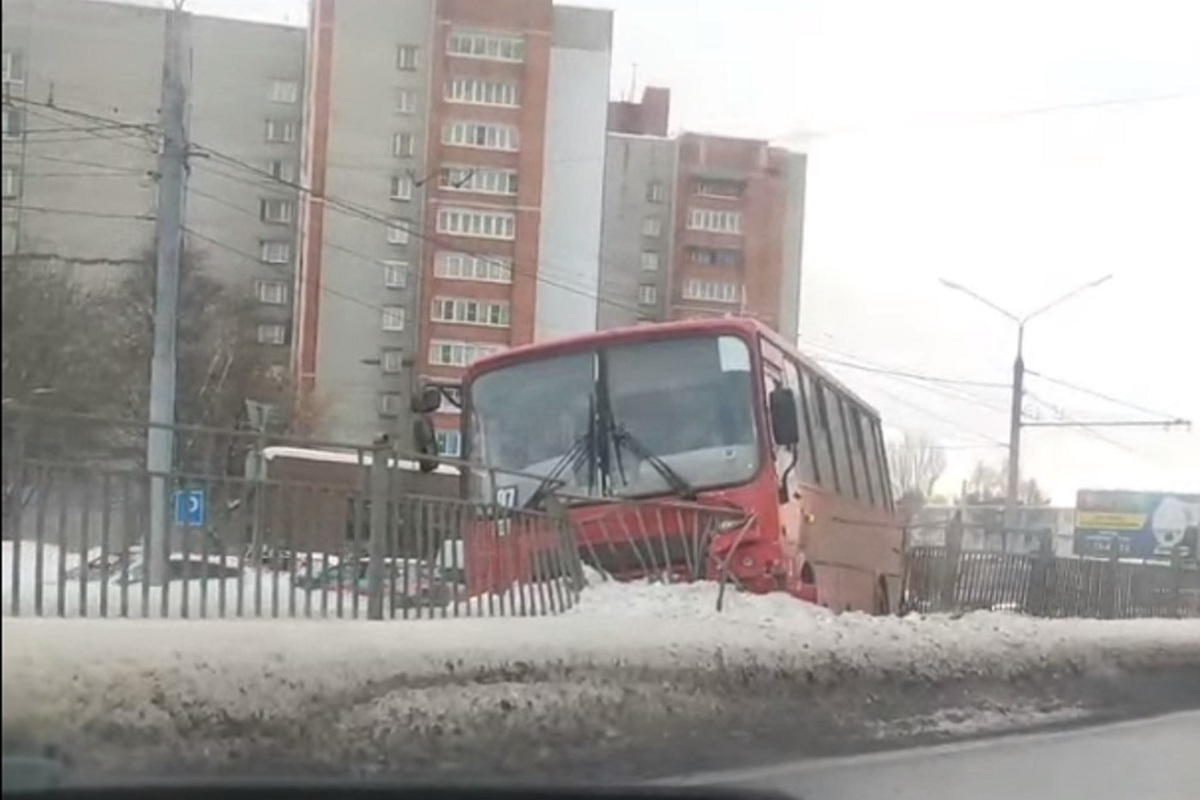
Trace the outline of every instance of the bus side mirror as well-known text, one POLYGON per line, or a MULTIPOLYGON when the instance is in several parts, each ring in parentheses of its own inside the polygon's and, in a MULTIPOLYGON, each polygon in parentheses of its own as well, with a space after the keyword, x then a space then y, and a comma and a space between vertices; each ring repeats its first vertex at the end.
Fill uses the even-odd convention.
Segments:
POLYGON ((441 392, 436 386, 424 386, 411 399, 411 408, 414 413, 413 426, 413 444, 419 456, 430 456, 430 458, 419 457, 418 461, 420 470, 425 473, 434 472, 438 466, 437 457, 439 453, 435 428, 430 415, 441 406, 441 392))
POLYGON ((435 386, 427 386, 422 387, 413 397, 411 401, 411 406, 413 411, 418 414, 428 414, 437 411, 441 404, 441 391, 435 386))
POLYGON ((428 473, 435 471, 439 465, 436 458, 439 454, 435 429, 432 421, 428 416, 420 415, 413 420, 413 442, 418 455, 418 464, 421 472, 428 473), (429 455, 433 458, 425 458, 429 455))
POLYGON ((770 392, 769 399, 769 404, 772 432, 776 445, 786 447, 792 447, 798 444, 800 440, 800 436, 796 398, 792 390, 785 387, 777 387, 770 392))

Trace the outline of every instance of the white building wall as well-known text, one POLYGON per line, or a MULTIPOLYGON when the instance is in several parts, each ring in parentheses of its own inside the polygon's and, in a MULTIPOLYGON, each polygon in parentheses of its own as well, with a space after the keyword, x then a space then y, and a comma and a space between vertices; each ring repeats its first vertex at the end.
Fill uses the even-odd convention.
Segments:
POLYGON ((611 12, 572 8, 556 8, 547 105, 541 225, 539 241, 540 258, 535 323, 535 341, 595 331, 599 285, 607 116, 611 62, 611 12))

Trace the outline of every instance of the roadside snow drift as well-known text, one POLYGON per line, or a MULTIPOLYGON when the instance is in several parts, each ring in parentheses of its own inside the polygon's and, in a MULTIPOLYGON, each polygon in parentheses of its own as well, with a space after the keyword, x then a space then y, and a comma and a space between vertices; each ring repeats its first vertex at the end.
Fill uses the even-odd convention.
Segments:
POLYGON ((726 594, 726 611, 715 612, 716 587, 603 584, 586 589, 580 606, 560 617, 402 622, 4 619, 3 635, 3 728, 6 748, 34 742, 62 747, 84 772, 385 772, 418 779, 507 777, 625 779, 748 765, 758 761, 1037 724, 1200 704, 1200 621, 1051 621, 1000 613, 900 618, 838 615, 781 597, 726 594))

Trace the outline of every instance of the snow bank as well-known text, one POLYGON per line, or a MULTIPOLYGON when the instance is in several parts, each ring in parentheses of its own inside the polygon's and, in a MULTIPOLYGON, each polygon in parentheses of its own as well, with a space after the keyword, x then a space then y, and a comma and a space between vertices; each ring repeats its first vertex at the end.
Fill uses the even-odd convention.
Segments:
POLYGON ((594 769, 613 779, 746 765, 748 760, 826 752, 838 743, 879 740, 882 732, 998 730, 997 720, 1074 719, 1103 708, 1200 703, 1200 621, 1043 621, 1004 613, 888 618, 831 612, 778 597, 727 593, 725 612, 715 612, 716 586, 606 583, 586 588, 578 607, 559 617, 366 622, 305 620, 155 620, 5 619, 3 626, 3 722, 6 742, 25 737, 63 746, 88 768, 100 771, 163 770, 221 771, 254 766, 292 771, 397 770, 416 777, 579 777, 594 769), (985 724, 950 723, 980 714, 985 724))

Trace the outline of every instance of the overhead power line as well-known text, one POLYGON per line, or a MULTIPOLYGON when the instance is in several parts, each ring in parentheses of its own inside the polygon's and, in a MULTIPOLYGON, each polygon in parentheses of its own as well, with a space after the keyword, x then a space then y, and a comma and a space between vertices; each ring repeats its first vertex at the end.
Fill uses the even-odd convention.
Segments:
POLYGON ((1072 390, 1098 398, 1117 405, 1155 417, 1167 419, 1180 419, 1177 415, 1168 414, 1125 400, 1061 379, 1052 377, 1027 368, 1028 374, 1072 390))
POLYGON ((827 363, 872 373, 933 383, 952 385, 1003 389, 1010 389, 1009 384, 1003 383, 929 375, 895 369, 872 366, 842 360, 819 356, 818 360, 827 363))

